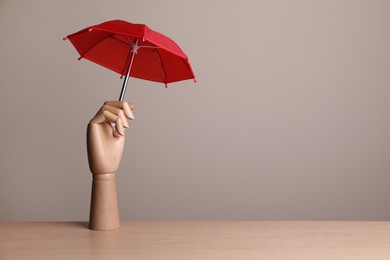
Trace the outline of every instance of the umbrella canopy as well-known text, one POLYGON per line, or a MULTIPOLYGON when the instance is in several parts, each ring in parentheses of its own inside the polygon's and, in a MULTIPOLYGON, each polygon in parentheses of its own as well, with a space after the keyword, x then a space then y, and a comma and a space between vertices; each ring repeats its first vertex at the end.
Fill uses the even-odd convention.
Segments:
POLYGON ((166 87, 168 83, 191 79, 195 80, 195 76, 190 65, 188 57, 174 41, 162 34, 152 30, 147 26, 143 24, 135 24, 120 20, 113 20, 86 28, 78 32, 71 34, 64 38, 69 40, 74 46, 80 55, 79 59, 84 58, 105 67, 118 73, 122 76, 126 75, 122 90, 120 100, 122 100, 127 83, 128 77, 132 77, 164 83, 166 87))

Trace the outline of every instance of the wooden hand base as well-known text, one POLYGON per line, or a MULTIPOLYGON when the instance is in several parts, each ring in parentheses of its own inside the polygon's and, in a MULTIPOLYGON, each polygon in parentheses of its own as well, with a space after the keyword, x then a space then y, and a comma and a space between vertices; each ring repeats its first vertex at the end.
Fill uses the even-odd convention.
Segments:
POLYGON ((116 229, 120 227, 119 213, 116 188, 115 173, 110 173, 106 174, 92 174, 93 177, 92 186, 91 204, 90 213, 89 228, 93 230, 99 230, 103 231, 112 230, 116 229))

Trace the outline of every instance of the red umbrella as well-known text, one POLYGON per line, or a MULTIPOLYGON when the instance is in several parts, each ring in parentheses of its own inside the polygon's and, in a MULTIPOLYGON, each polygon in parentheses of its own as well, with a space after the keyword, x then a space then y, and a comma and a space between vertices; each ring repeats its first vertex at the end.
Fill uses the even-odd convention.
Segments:
POLYGON ((79 59, 84 58, 103 66, 120 74, 122 78, 125 74, 125 78, 119 100, 123 100, 129 76, 142 79, 165 83, 166 87, 168 83, 190 79, 194 79, 195 83, 195 76, 190 65, 188 57, 173 40, 162 34, 152 30, 144 24, 134 24, 120 20, 113 20, 86 28, 80 31, 67 36, 64 40, 69 39, 80 55, 79 59))

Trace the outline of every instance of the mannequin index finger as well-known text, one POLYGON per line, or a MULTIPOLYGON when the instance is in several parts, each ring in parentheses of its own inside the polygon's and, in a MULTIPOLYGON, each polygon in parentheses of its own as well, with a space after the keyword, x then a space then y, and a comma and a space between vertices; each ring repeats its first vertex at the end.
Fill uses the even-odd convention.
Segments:
POLYGON ((108 101, 103 104, 107 105, 121 109, 124 111, 126 117, 130 119, 134 119, 134 116, 131 110, 132 110, 135 108, 135 104, 130 104, 124 101, 108 101))
POLYGON ((136 106, 133 104, 130 105, 130 104, 124 101, 108 101, 103 104, 105 105, 113 107, 120 109, 122 109, 124 113, 125 111, 125 116, 129 119, 134 119, 134 116, 132 112, 130 111, 136 106))
POLYGON ((123 106, 126 106, 126 103, 127 105, 132 111, 135 107, 135 104, 131 103, 128 103, 124 101, 108 101, 103 104, 105 104, 116 107, 121 109, 125 107, 123 106))

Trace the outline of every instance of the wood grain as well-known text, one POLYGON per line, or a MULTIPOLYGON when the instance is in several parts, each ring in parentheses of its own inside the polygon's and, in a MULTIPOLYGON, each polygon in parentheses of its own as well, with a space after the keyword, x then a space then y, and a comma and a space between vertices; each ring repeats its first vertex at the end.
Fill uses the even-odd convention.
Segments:
POLYGON ((390 259, 390 222, 285 221, 217 221, 139 222, 121 222, 121 228, 113 231, 94 231, 87 229, 87 222, 19 223, 15 222, 5 223, 0 223, 0 260, 47 259, 168 259, 172 260, 181 259, 293 259, 359 259, 390 259))

